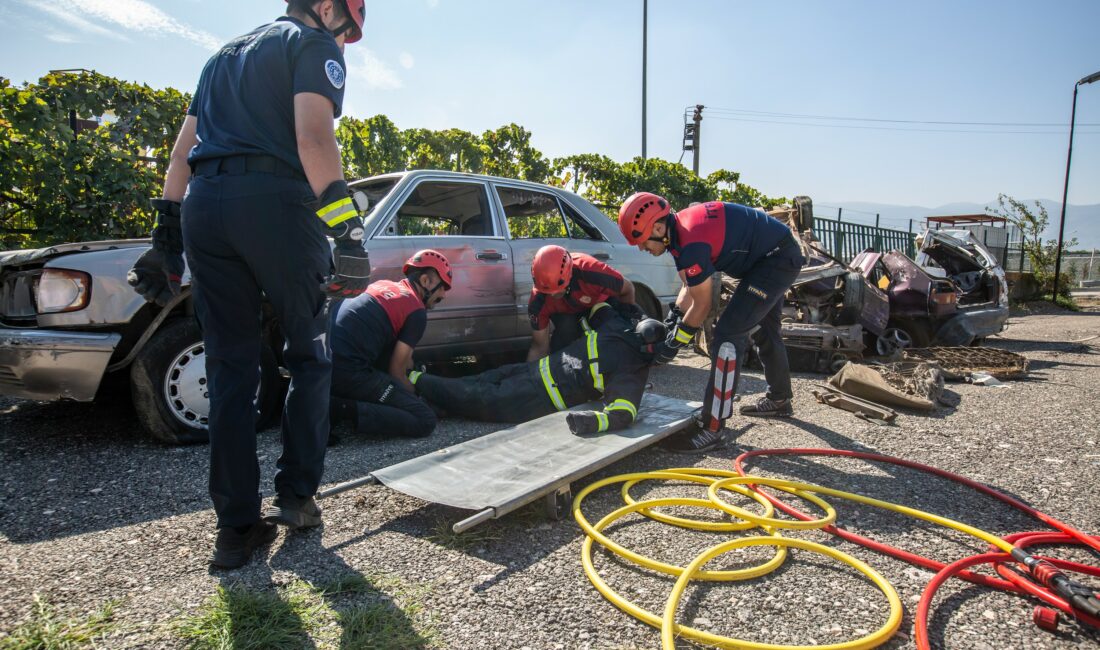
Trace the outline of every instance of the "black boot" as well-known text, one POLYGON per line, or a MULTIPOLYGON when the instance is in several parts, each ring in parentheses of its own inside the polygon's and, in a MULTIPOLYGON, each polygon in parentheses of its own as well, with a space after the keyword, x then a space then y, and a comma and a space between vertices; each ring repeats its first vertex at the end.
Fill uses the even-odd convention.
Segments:
POLYGON ((218 528, 214 552, 209 563, 217 567, 227 569, 234 569, 246 565, 254 550, 272 542, 276 538, 277 530, 274 525, 266 521, 259 521, 251 525, 237 528, 231 527, 218 528))
POLYGON ((272 523, 286 526, 291 530, 314 527, 322 524, 321 510, 312 497, 303 497, 280 495, 275 496, 271 506, 265 510, 264 519, 272 523))

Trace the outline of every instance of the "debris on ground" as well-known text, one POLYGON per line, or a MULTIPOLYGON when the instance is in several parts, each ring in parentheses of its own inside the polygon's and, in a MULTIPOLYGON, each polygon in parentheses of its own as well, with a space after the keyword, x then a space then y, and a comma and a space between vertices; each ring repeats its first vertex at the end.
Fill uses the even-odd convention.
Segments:
POLYGON ((962 381, 975 372, 984 372, 999 380, 1020 378, 1027 374, 1028 360, 1022 355, 995 348, 975 347, 938 347, 936 348, 917 348, 902 350, 902 358, 906 361, 918 361, 935 362, 943 371, 946 379, 962 381))

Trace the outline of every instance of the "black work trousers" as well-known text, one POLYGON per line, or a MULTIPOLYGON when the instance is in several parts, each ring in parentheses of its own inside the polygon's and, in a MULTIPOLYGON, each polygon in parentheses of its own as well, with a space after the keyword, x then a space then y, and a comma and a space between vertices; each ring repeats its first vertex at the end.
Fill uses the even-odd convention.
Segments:
POLYGON ((430 435, 437 425, 437 419, 434 412, 425 402, 398 385, 388 373, 371 366, 358 367, 337 363, 333 369, 332 392, 334 396, 355 401, 357 417, 356 431, 361 434, 391 437, 422 437, 430 435))
MULTIPOLYGON (((788 359, 781 333, 781 319, 784 294, 796 279, 804 261, 798 247, 789 247, 759 261, 741 278, 738 286, 715 326, 712 364, 722 343, 728 341, 734 343, 739 369, 750 343, 755 344, 763 367, 768 387, 767 396, 775 401, 793 397, 788 359), (752 331, 759 324, 759 329, 752 331)), ((704 413, 710 413, 710 401, 713 395, 713 372, 704 399, 704 413)), ((732 389, 736 395, 736 381, 732 389)))
POLYGON ((327 345, 327 321, 321 283, 330 270, 331 254, 319 220, 306 203, 314 198, 306 181, 255 172, 192 176, 182 207, 182 228, 196 314, 202 328, 209 388, 210 489, 219 527, 248 525, 260 519, 259 471, 256 448, 254 400, 259 380, 261 333, 261 299, 266 298, 272 306, 285 340, 282 362, 292 375, 281 421, 282 450, 274 480, 277 493, 311 497, 318 488, 322 474, 329 427, 330 354, 327 345))
POLYGON ((518 363, 510 364, 469 377, 452 378, 424 375, 418 380, 416 387, 422 396, 451 415, 457 415, 481 421, 513 423, 525 422, 555 412, 555 408, 542 383, 536 364, 518 363))

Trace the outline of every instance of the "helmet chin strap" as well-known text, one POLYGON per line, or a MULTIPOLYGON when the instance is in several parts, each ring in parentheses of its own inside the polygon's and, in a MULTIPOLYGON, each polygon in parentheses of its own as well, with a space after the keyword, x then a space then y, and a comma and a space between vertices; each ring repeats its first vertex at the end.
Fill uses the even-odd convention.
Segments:
POLYGON ((412 283, 425 307, 430 308, 428 304, 428 298, 435 293, 438 288, 444 284, 441 279, 434 286, 429 289, 425 289, 419 282, 419 277, 424 277, 420 275, 415 283, 412 283))
POLYGON ((327 27, 319 15, 314 11, 312 6, 304 8, 305 13, 316 23, 318 27, 330 34, 335 38, 344 33, 355 26, 355 22, 350 19, 339 26, 334 30, 327 27))

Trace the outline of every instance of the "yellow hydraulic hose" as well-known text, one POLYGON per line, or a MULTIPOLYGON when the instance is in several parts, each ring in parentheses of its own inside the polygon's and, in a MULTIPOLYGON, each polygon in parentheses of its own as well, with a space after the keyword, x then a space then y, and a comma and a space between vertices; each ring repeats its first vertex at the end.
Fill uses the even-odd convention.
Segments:
POLYGON ((590 581, 607 600, 633 617, 661 630, 663 647, 672 650, 676 636, 721 647, 754 650, 862 650, 877 647, 891 638, 901 624, 902 605, 892 585, 872 567, 841 551, 813 542, 782 537, 778 529, 817 529, 832 524, 836 518, 836 510, 816 494, 834 496, 892 511, 966 533, 1010 553, 1013 546, 995 535, 956 521, 912 508, 813 484, 755 476, 741 476, 729 471, 692 468, 676 468, 670 470, 625 474, 597 481, 576 494, 572 508, 574 517, 586 534, 582 549, 582 565, 590 581), (675 615, 684 591, 691 580, 732 581, 760 577, 776 569, 785 561, 788 547, 823 554, 859 570, 884 593, 891 607, 887 621, 876 631, 859 639, 836 644, 805 646, 774 645, 731 638, 676 624, 675 615), (633 512, 661 522, 688 529, 724 532, 760 527, 765 535, 729 540, 707 549, 684 568, 658 561, 626 548, 607 537, 602 531, 616 521, 633 512), (599 576, 592 559, 593 542, 598 542, 613 553, 646 568, 677 577, 662 616, 657 616, 622 597, 599 576), (760 494, 750 489, 748 485, 767 486, 795 495, 816 505, 824 512, 824 516, 811 522, 775 518, 773 506, 760 494), (630 488, 640 482, 653 480, 697 483, 707 487, 708 500, 676 497, 635 501, 629 494, 630 488), (753 546, 776 546, 776 555, 757 567, 728 571, 706 571, 701 568, 713 558, 735 549, 753 546), (622 483, 621 492, 626 505, 615 510, 593 525, 584 516, 581 508, 584 498, 596 490, 615 483, 622 483), (652 509, 670 506, 687 506, 717 510, 742 520, 733 522, 701 521, 659 513, 652 509), (763 514, 758 514, 724 501, 721 492, 734 492, 763 504, 763 514))

